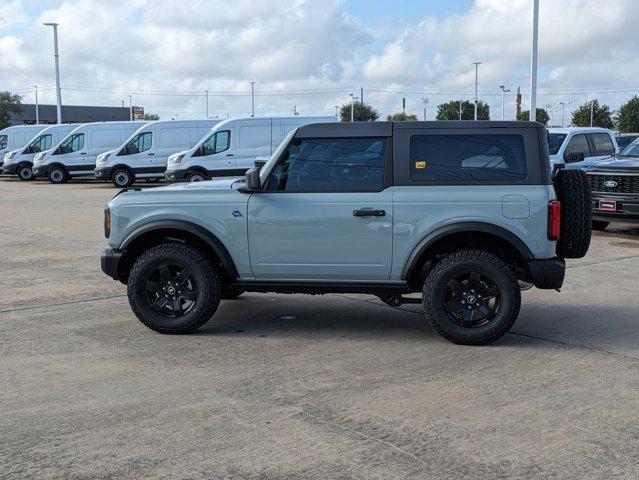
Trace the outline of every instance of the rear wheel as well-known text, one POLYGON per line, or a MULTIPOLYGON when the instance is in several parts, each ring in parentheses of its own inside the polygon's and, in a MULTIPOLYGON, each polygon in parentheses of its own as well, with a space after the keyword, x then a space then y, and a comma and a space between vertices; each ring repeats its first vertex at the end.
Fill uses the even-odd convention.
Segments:
POLYGON ((34 177, 31 166, 27 164, 23 164, 18 167, 17 173, 20 180, 25 181, 29 181, 34 179, 34 177))
POLYGON ((69 179, 67 170, 61 166, 52 166, 48 171, 48 178, 51 184, 60 184, 65 183, 69 179))
POLYGON ((593 230, 601 231, 605 230, 608 226, 610 222, 606 221, 593 220, 592 222, 592 226, 593 230))
POLYGON ((112 175, 112 182, 116 187, 121 188, 125 188, 130 186, 133 184, 134 178, 132 174, 128 169, 124 168, 117 168, 112 175))
POLYGON ((199 182, 204 181, 207 179, 205 175, 201 172, 197 171, 196 172, 192 172, 188 174, 186 178, 188 182, 199 182))
POLYGON ((139 257, 130 272, 127 288, 129 302, 133 311, 140 321, 149 328, 160 333, 177 334, 192 332, 208 321, 217 309, 222 295, 222 284, 216 267, 197 249, 188 245, 168 243, 151 248, 139 257))
POLYGON ((511 269, 498 257, 488 252, 479 250, 460 250, 443 258, 431 269, 426 278, 423 289, 423 304, 427 321, 437 332, 447 339, 457 344, 476 345, 487 344, 501 337, 512 327, 518 316, 521 301, 519 284, 511 269))

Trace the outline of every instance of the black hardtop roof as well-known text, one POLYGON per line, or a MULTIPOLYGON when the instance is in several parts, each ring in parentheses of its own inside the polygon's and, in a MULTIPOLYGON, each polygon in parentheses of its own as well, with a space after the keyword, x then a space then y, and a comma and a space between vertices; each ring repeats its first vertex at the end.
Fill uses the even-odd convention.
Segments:
POLYGON ((349 136, 391 136, 394 129, 453 129, 468 130, 502 128, 537 128, 546 129, 544 125, 538 122, 520 121, 467 121, 412 121, 392 122, 388 121, 374 122, 350 122, 328 123, 309 124, 299 127, 296 136, 300 137, 349 136))

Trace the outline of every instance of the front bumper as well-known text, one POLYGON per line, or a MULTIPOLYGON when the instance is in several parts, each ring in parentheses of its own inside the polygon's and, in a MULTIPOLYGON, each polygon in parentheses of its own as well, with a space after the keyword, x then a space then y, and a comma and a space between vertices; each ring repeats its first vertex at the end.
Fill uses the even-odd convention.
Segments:
POLYGON ((187 170, 185 169, 179 169, 177 170, 166 170, 165 173, 165 178, 167 182, 181 182, 186 181, 187 170))
POLYGON ((33 165, 32 170, 34 177, 39 178, 46 178, 48 173, 48 166, 46 165, 33 165))
POLYGON ((593 192, 592 196, 593 200, 592 206, 593 208, 593 219, 600 220, 610 221, 615 219, 630 222, 639 222, 639 196, 635 195, 602 195, 593 192), (603 211, 598 209, 599 204, 599 200, 612 200, 616 201, 616 211, 603 211))
POLYGON ((113 168, 111 167, 100 167, 95 169, 95 177, 100 180, 105 180, 107 181, 111 179, 111 176, 113 168))
POLYGON ((16 175, 18 169, 18 165, 16 164, 11 163, 11 164, 0 165, 3 168, 0 168, 3 174, 16 175))
POLYGON ((538 260, 528 260, 528 271, 532 282, 537 288, 544 289, 558 289, 562 286, 565 275, 566 266, 564 258, 557 258, 538 260))
POLYGON ((102 252, 101 257, 101 268, 104 273, 109 276, 115 280, 120 280, 118 273, 119 264, 125 252, 119 250, 113 249, 107 249, 102 252))

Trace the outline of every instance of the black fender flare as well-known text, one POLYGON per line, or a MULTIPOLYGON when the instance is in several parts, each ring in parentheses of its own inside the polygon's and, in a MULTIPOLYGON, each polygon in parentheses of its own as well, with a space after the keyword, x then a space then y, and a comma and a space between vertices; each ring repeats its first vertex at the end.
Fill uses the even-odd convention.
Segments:
POLYGON ((413 273, 419 259, 426 250, 437 241, 451 234, 466 232, 479 232, 491 234, 499 237, 510 244, 521 254, 524 259, 533 259, 534 257, 528 246, 515 234, 504 228, 493 224, 482 222, 460 222, 444 226, 430 233, 417 244, 405 264, 402 274, 402 279, 407 280, 413 273))
POLYGON ((183 220, 159 220, 141 226, 129 233, 121 243, 119 250, 125 250, 134 240, 142 235, 155 230, 168 229, 181 230, 196 236, 211 248, 219 258, 227 274, 232 278, 236 278, 239 276, 231 255, 221 241, 211 232, 203 227, 191 222, 183 220))

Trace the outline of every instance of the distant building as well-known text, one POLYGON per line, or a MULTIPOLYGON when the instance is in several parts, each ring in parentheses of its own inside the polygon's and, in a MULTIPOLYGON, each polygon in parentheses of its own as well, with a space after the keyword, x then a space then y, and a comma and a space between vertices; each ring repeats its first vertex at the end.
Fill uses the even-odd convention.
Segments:
MULTIPOLYGON (((82 106, 72 105, 62 105, 62 123, 79 123, 113 121, 126 121, 130 120, 130 112, 129 107, 82 106)), ((35 104, 22 104, 22 115, 17 115, 11 114, 10 120, 12 125, 31 124, 36 124, 36 111, 35 104)), ((39 118, 41 124, 55 124, 57 120, 56 105, 44 105, 40 104, 38 108, 39 118)), ((144 119, 144 107, 133 106, 134 120, 144 119)))

